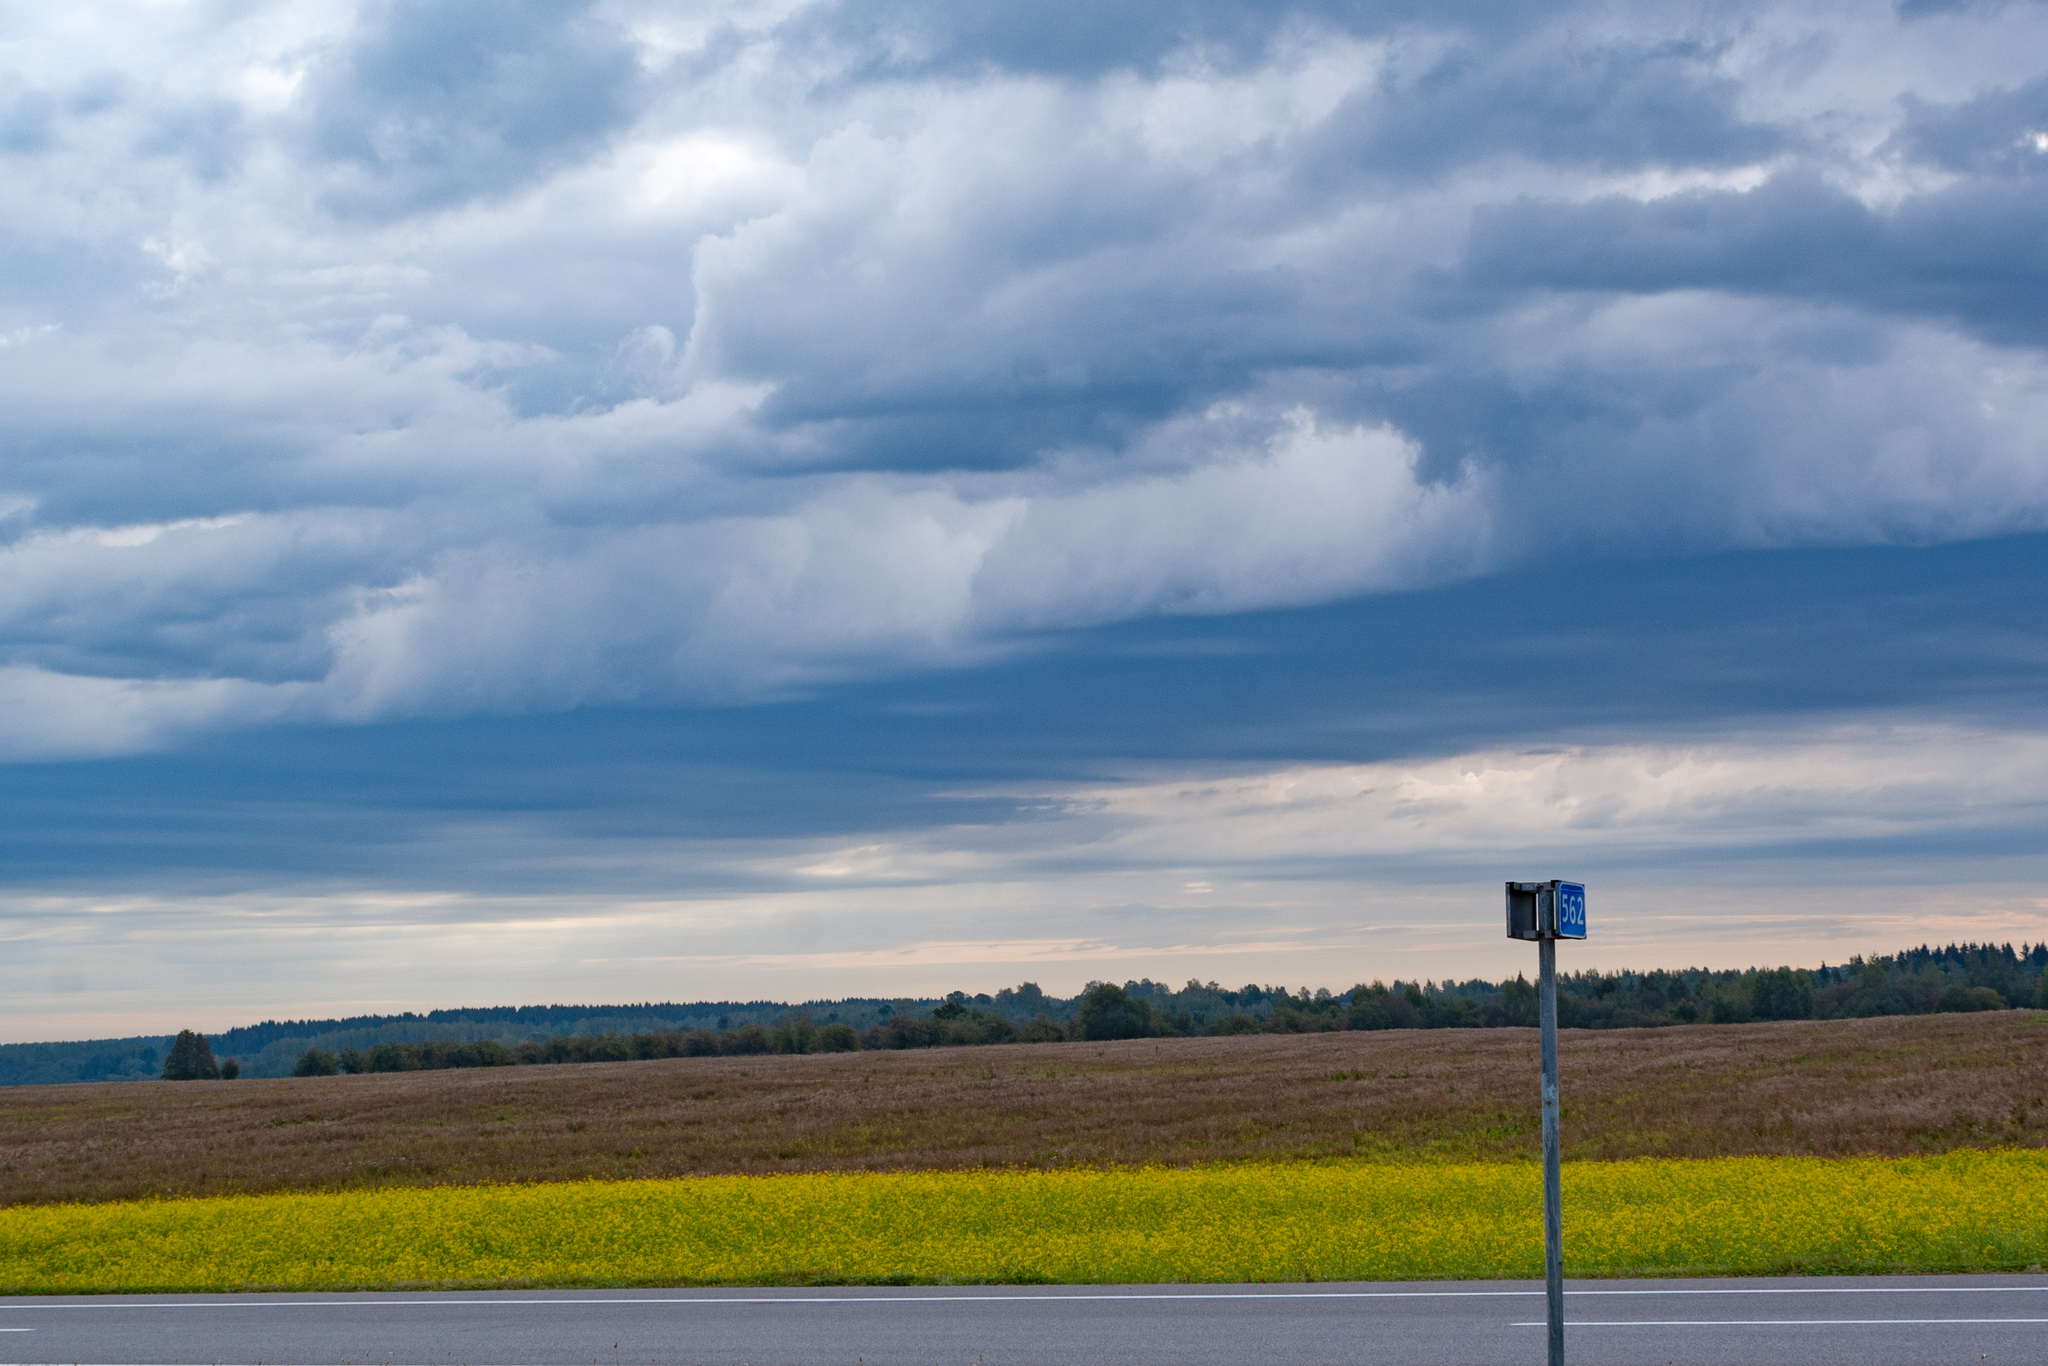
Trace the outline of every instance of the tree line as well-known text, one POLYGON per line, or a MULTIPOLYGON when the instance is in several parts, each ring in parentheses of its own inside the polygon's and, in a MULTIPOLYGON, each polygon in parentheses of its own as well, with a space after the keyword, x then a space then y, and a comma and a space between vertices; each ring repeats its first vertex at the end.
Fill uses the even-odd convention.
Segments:
POLYGON ((805 1016, 773 1026, 747 1025, 721 1032, 668 1030, 623 1035, 569 1036, 507 1045, 491 1039, 469 1042, 426 1041, 417 1043, 387 1042, 365 1050, 349 1048, 335 1052, 315 1047, 301 1054, 291 1075, 314 1076, 546 1064, 580 1063, 744 1054, 836 1052, 859 1051, 863 1042, 850 1026, 835 1023, 820 1027, 805 1016))
MULTIPOLYGON (((1013 1018, 1018 1004, 1055 1005, 1033 983, 979 997, 957 991, 927 1010, 892 1011, 866 1030, 792 1011, 774 1025, 575 1036, 507 1044, 492 1040, 389 1042, 364 1050, 306 1049, 293 1070, 298 1076, 649 1059, 1183 1036, 1400 1029, 1528 1027, 1537 1023, 1536 987, 1520 975, 1508 982, 1368 983, 1341 994, 1250 985, 1236 992, 1193 981, 1178 992, 1148 981, 1090 984, 1063 1020, 1045 1008, 1021 1024, 1013 1018)), ((1572 973, 1560 977, 1559 1014, 1563 1028, 1616 1028, 2048 1007, 2048 946, 1968 944, 1915 950, 1819 968, 1572 973)))
POLYGON ((897 1014, 862 1033, 842 1021, 822 1024, 803 1014, 769 1026, 750 1024, 724 1030, 658 1031, 625 1035, 571 1036, 506 1045, 496 1041, 384 1043, 366 1050, 310 1048, 300 1055, 291 1075, 303 1077, 463 1068, 637 1060, 674 1057, 825 1053, 1065 1040, 1071 1038, 1126 1038, 1156 1032, 1149 1006, 1113 984, 1096 984, 1086 995, 1073 1023, 1065 1026, 1042 1015, 1021 1028, 992 1012, 973 1007, 964 993, 955 992, 927 1015, 897 1014))

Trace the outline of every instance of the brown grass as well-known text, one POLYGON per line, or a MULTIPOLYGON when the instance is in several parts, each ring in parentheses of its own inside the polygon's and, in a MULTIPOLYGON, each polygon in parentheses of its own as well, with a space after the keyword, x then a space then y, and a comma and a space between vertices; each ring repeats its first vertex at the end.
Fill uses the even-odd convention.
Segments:
MULTIPOLYGON (((1539 1155, 1535 1032, 1500 1029, 1026 1045, 844 1055, 737 1057, 222 1083, 133 1083, 28 1087, 0 1090, 0 1201, 15 1203, 266 1190, 821 1170, 1170 1163, 1361 1156, 1379 1160, 1527 1160, 1539 1155)), ((2048 1113, 2048 1013, 2017 1011, 1975 1015, 1565 1033, 1560 1041, 1566 1158, 1750 1154, 1915 1154, 1984 1146, 2043 1146, 2048 1113)))

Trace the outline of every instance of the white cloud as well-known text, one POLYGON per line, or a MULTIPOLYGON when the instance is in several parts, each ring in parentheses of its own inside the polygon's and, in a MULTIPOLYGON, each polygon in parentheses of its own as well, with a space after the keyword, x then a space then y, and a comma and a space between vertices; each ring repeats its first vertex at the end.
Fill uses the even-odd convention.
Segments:
POLYGON ((63 675, 37 668, 0 667, 0 755, 15 762, 98 757, 153 749, 176 740, 228 726, 257 726, 290 719, 306 692, 304 685, 262 685, 234 679, 135 680, 63 675))
POLYGON ((582 539, 543 559, 498 544, 441 560, 431 573, 362 599, 358 611, 332 628, 338 663, 328 682, 333 707, 352 718, 483 707, 543 707, 639 697, 742 696, 889 660, 955 663, 1023 628, 1090 623, 1157 611, 1216 612, 1318 601, 1341 593, 1421 584, 1484 565, 1487 527, 1476 479, 1456 488, 1427 488, 1414 481, 1412 448, 1387 430, 1320 431, 1299 411, 1264 450, 1237 451, 1188 472, 1056 494, 963 495, 936 480, 830 479, 811 499, 779 516, 649 525, 582 539))
POLYGON ((1324 601, 1356 593, 1415 587, 1466 576, 1489 567, 1491 506, 1483 477, 1468 469, 1456 486, 1418 483, 1415 446, 1390 428, 1319 431, 1314 413, 1297 409, 1261 452, 1201 466, 1189 472, 1029 501, 1012 531, 993 547, 980 573, 981 612, 995 624, 1033 627, 1119 620, 1160 611, 1223 612, 1324 601))
MULTIPOLYGON (((6 154, 18 292, 0 311, 0 408, 16 519, 0 585, 0 662, 78 679, 21 698, 66 711, 18 727, 8 753, 33 754, 96 697, 112 708, 98 753, 220 722, 302 714, 354 720, 642 698, 745 698, 824 678, 977 659, 1024 633, 1173 612, 1229 612, 1437 584, 1542 553, 1937 540, 2038 529, 2048 520, 2048 383, 2037 334, 1967 287, 1973 268, 2031 269, 1907 244, 1870 268, 1921 280, 1924 298, 1772 271, 1770 248, 1697 233, 1752 273, 1722 283, 1490 286, 1459 276, 1475 214, 1764 194, 1777 176, 1845 186, 1895 215, 2010 182, 1897 150, 1912 118, 2040 79, 2048 20, 2026 6, 1902 23, 1890 5, 1566 10, 1493 29, 1445 15, 1399 24, 1304 13, 1246 39, 1165 40, 1133 18, 1128 52, 1049 58, 1001 24, 909 7, 871 32, 837 7, 633 2, 506 27, 451 4, 438 49, 402 27, 424 11, 297 5, 49 11, 0 44, 20 97, 6 154), (616 51, 636 53, 616 89, 489 87, 458 109, 390 105, 466 42, 519 65, 558 39, 599 79, 616 51), (410 149, 405 168, 334 150, 353 109, 410 149), (454 146, 492 148, 489 176, 468 183, 454 146), (292 702, 208 709, 198 696, 271 697, 288 684, 292 702)), ((2039 120, 1999 127, 1983 156, 2012 155, 2039 120)))
POLYGON ((2048 736, 1868 725, 1824 733, 1668 745, 1637 744, 1464 754, 1426 762, 1301 767, 1253 774, 1125 784, 1056 794, 1074 829, 1031 829, 1050 857, 1063 841, 1113 864, 1226 870, 1327 865, 1333 861, 1388 860, 1417 866, 1512 858, 1622 865, 1650 856, 1677 862, 1737 849, 1752 857, 1809 846, 2015 831, 2035 825, 2048 805, 2048 736))

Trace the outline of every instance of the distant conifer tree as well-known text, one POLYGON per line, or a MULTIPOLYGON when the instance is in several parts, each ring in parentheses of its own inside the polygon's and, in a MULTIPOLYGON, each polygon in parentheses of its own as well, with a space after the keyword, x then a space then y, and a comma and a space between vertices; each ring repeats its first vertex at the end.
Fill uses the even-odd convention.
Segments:
POLYGON ((180 1032, 166 1060, 162 1075, 163 1079, 177 1081, 208 1079, 219 1079, 220 1071, 206 1040, 202 1035, 187 1030, 180 1032))

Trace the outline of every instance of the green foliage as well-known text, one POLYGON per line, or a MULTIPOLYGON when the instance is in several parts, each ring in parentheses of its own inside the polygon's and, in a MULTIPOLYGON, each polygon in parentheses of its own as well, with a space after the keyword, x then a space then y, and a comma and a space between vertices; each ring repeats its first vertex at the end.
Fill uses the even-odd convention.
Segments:
POLYGON ((179 1032, 166 1059, 161 1079, 171 1081, 208 1080, 219 1079, 220 1071, 205 1037, 189 1030, 179 1032))
POLYGON ((1519 973, 1513 982, 1504 982, 1502 989, 1502 1006, 1509 1025, 1520 1027, 1536 1027, 1540 1023, 1538 993, 1534 984, 1529 982, 1519 973))
POLYGON ((165 1053, 172 1042, 170 1035, 116 1039, 0 1044, 0 1085, 59 1084, 78 1082, 151 1080, 160 1078, 165 1053))
POLYGON ((998 1013, 1013 1020, 1050 1019, 1061 1004, 1053 998, 1049 998, 1035 982, 1025 982, 1015 989, 1005 988, 997 992, 991 1003, 998 1013))
POLYGON ((819 1029, 809 1017, 801 1015, 777 1025, 769 1031, 771 1050, 778 1053, 797 1054, 822 1052, 819 1029))
POLYGON ((876 1049, 908 1049, 934 1047, 947 1041, 946 1021, 919 1018, 908 1015, 893 1015, 886 1023, 869 1031, 863 1042, 866 1047, 876 1049))
POLYGON ((419 1070, 418 1052, 411 1046, 395 1043, 385 1043, 372 1048, 366 1056, 366 1070, 373 1073, 383 1073, 419 1070))
MULTIPOLYGON (((964 993, 956 992, 936 1006, 928 1019, 905 1012, 893 1013, 887 1020, 860 1037, 864 1047, 872 1049, 901 1049, 1006 1043, 1028 1040, 1039 1022, 1020 1030, 1016 1025, 989 1010, 970 1004, 964 993)), ((1049 1023, 1049 1027, 1063 1038, 1065 1033, 1049 1023)))
MULTIPOLYGON (((550 1005, 451 1008, 421 1013, 265 1022, 218 1033, 211 1041, 220 1052, 243 1058, 246 1071, 257 1072, 248 1062, 281 1044, 284 1062, 272 1075, 285 1075, 300 1051, 313 1045, 337 1052, 345 1046, 365 1050, 379 1042, 468 1041, 491 1037, 509 1044, 523 1039, 641 1033, 706 1027, 723 1015, 737 1022, 771 1022, 787 1008, 768 1001, 683 1003, 646 1003, 622 1006, 550 1005)), ((10 1046, 0 1046, 0 1060, 10 1046)))
POLYGON ((731 1055, 757 1055, 772 1052, 772 1043, 766 1029, 755 1023, 724 1033, 720 1038, 720 1053, 731 1055))
POLYGON ((296 1077, 335 1076, 339 1068, 335 1055, 323 1049, 313 1048, 301 1054, 294 1066, 292 1075, 296 1077))
MULTIPOLYGON (((1424 999, 1420 1008, 1427 1028, 1478 1028, 1485 1022, 1480 1005, 1471 999, 1453 995, 1440 995, 1424 999)), ((1504 1008, 1497 1005, 1490 1007, 1496 1015, 1504 1015, 1504 1008)), ((1494 1023, 1504 1023, 1503 1019, 1494 1023)))
POLYGON ((1414 1003, 1421 995, 1413 986, 1397 994, 1382 983, 1375 983, 1357 988, 1351 994, 1351 1006, 1347 1020, 1348 1028, 1359 1030, 1407 1029, 1424 1027, 1424 1019, 1414 1003))
POLYGON ((369 1054, 367 1071, 399 1071, 508 1066, 513 1064, 515 1057, 512 1051, 496 1041, 485 1040, 472 1042, 429 1041, 417 1044, 381 1044, 369 1054))
POLYGON ((1300 1033, 1333 1031, 1349 1027, 1344 1002, 1325 989, 1313 994, 1304 988, 1298 995, 1290 997, 1281 992, 1274 1000, 1272 1010, 1262 1026, 1264 1033, 1300 1033))
POLYGON ((221 1080, 231 1080, 238 1079, 240 1075, 240 1069, 238 1061, 231 1056, 221 1063, 219 1069, 219 1075, 221 1080))
POLYGON ((1955 985, 1944 990, 1938 998, 1936 1009, 1941 1012, 1973 1012, 2006 1009, 2006 1002, 1998 992, 1990 988, 1955 985))
POLYGON ((1756 973, 1750 985, 1751 1011, 1754 1018, 1765 1020, 1778 1020, 1811 1018, 1814 1008, 1814 991, 1810 974, 1785 967, 1756 973))
POLYGON ((851 1026, 843 1023, 834 1023, 826 1026, 820 1031, 819 1038, 820 1051, 830 1053, 858 1051, 861 1046, 858 1034, 851 1026))
POLYGON ((1147 1036, 1155 1032, 1151 1008, 1147 1001, 1133 999, 1125 988, 1111 983, 1097 983, 1085 993, 1078 1017, 1081 1038, 1092 1041, 1127 1039, 1147 1036))

